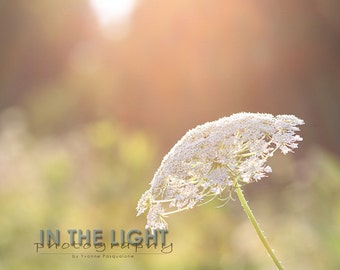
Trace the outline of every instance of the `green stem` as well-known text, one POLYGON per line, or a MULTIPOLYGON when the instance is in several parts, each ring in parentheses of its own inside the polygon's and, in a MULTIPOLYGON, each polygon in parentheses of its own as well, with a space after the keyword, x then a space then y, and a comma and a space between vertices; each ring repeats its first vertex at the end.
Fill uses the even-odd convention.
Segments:
POLYGON ((283 267, 280 262, 271 248, 262 231, 260 228, 258 223, 255 218, 245 198, 241 188, 238 186, 237 181, 234 181, 235 187, 236 192, 243 208, 252 224, 257 234, 268 253, 279 270, 283 270, 283 267))

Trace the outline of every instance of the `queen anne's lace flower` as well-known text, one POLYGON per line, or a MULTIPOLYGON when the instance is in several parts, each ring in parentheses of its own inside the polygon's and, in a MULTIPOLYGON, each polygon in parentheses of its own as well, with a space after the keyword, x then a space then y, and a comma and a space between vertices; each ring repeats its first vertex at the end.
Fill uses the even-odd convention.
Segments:
POLYGON ((297 142, 303 139, 294 133, 299 130, 298 125, 303 125, 304 121, 292 115, 279 115, 275 117, 271 114, 251 113, 238 113, 215 121, 206 123, 188 131, 175 145, 165 157, 150 183, 151 187, 142 196, 137 205, 138 216, 149 208, 146 227, 153 229, 166 229, 167 225, 163 217, 177 212, 193 208, 197 203, 201 204, 225 193, 225 198, 229 198, 231 190, 235 186, 254 182, 259 180, 271 172, 271 168, 266 164, 267 159, 279 148, 284 155, 298 147, 297 142))

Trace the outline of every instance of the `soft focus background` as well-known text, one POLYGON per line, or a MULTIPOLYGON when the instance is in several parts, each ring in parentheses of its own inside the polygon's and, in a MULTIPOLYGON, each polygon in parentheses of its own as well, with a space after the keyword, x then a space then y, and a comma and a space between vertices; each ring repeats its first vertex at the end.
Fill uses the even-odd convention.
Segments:
POLYGON ((304 139, 296 153, 285 156, 278 154, 270 161, 273 171, 269 178, 245 187, 246 196, 270 242, 287 269, 340 269, 340 6, 337 0, 237 1, 178 0, 166 1, 150 0, 36 1, 2 0, 0 6, 0 269, 133 269, 275 269, 237 200, 229 202, 223 209, 215 202, 170 217, 168 240, 174 243, 174 253, 164 256, 141 255, 131 259, 75 260, 66 255, 36 255, 33 243, 39 241, 39 229, 143 229, 146 216, 136 217, 135 207, 140 196, 146 189, 163 156, 190 127, 241 111, 293 114, 305 120, 301 133, 304 139))

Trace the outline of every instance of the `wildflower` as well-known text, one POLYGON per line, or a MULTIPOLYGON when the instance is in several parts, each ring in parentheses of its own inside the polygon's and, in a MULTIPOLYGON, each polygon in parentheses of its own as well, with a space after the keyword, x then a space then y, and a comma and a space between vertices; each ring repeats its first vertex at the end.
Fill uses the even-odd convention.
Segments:
POLYGON ((299 131, 298 125, 304 124, 303 120, 291 115, 279 115, 275 117, 271 114, 251 113, 238 113, 227 117, 200 125, 189 131, 180 139, 163 159, 150 184, 151 188, 143 194, 137 205, 137 216, 149 209, 146 228, 157 229, 166 229, 167 225, 164 218, 171 214, 190 209, 196 205, 208 202, 218 196, 226 200, 231 197, 232 188, 258 181, 272 171, 266 162, 278 148, 284 155, 298 147, 297 142, 302 141, 301 137, 294 132, 299 131))

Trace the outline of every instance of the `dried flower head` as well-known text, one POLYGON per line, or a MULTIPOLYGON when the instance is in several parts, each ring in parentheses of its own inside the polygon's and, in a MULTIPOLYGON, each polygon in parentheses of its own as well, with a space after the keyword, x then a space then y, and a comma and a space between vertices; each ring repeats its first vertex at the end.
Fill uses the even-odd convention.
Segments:
POLYGON ((146 228, 155 229, 167 229, 167 224, 164 219, 168 215, 193 208, 197 204, 201 204, 209 201, 218 196, 226 199, 230 198, 232 188, 238 185, 248 184, 261 179, 271 172, 271 168, 266 163, 267 159, 279 148, 284 155, 298 147, 297 142, 303 139, 294 132, 299 131, 298 125, 303 125, 304 121, 292 115, 279 115, 275 117, 271 114, 251 113, 238 113, 227 117, 200 125, 189 131, 180 139, 163 159, 150 184, 151 188, 143 194, 137 205, 137 216, 149 209, 146 228))

